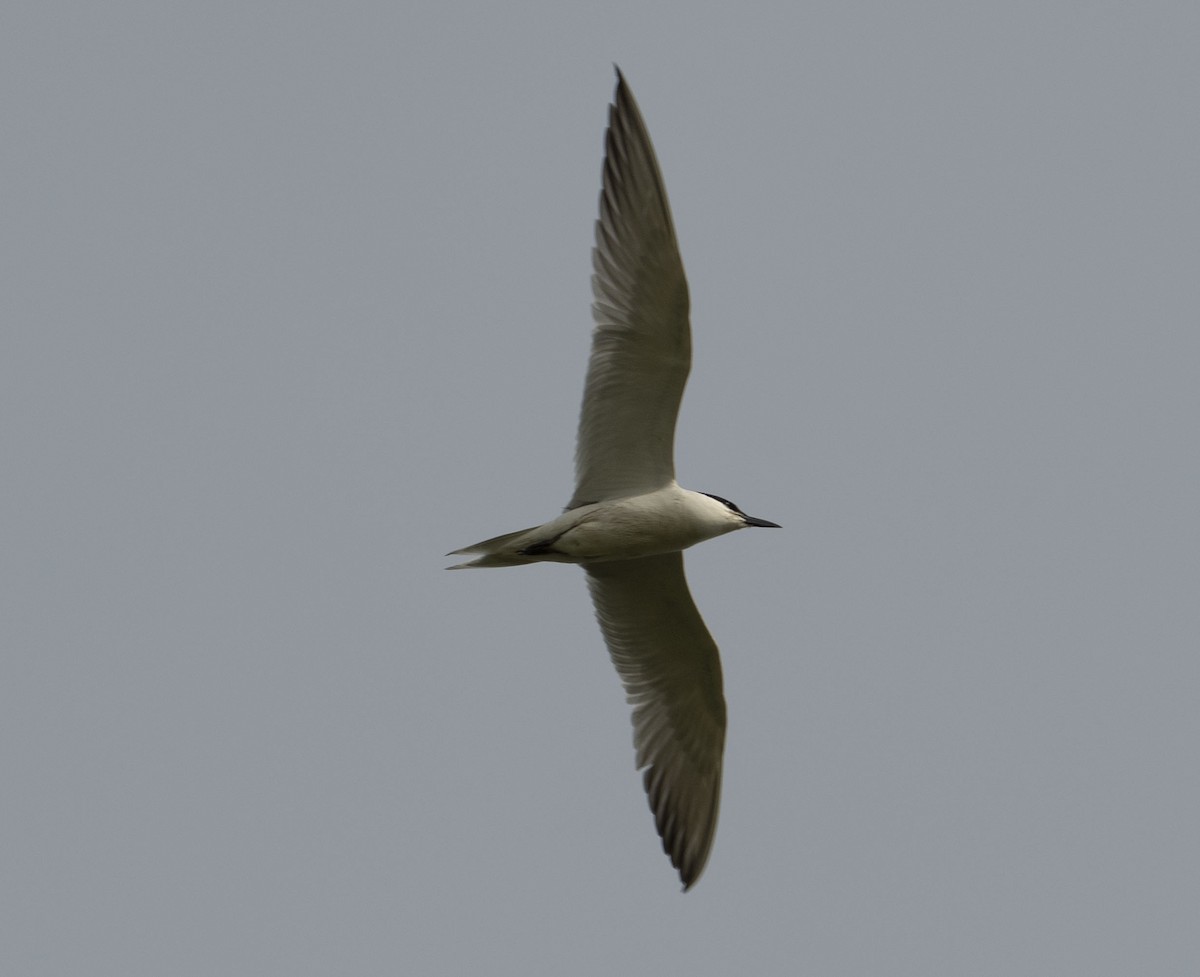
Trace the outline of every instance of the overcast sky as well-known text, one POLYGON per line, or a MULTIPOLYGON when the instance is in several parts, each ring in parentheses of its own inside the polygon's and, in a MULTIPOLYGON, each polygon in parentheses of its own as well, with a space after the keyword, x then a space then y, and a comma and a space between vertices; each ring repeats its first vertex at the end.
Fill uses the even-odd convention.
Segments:
POLYGON ((486 3, 119 3, 15 3, 0 34, 4 279, 0 297, 0 654, 0 971, 25 977, 48 975, 612 974, 1039 975, 1200 973, 1200 518, 1200 128, 1200 6, 1190 3, 486 3), (721 822, 705 877, 684 896, 654 831, 634 766, 628 710, 577 569, 557 565, 445 574, 446 550, 551 518, 570 497, 575 426, 589 342, 590 250, 613 61, 625 71, 658 149, 691 287, 695 362, 679 425, 679 479, 786 527, 713 540, 686 556, 691 588, 722 651, 730 716, 721 822))

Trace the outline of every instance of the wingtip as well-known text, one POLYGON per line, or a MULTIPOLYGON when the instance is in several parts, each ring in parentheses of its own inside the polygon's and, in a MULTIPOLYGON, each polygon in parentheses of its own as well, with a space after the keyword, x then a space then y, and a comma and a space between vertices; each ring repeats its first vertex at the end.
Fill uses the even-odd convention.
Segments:
POLYGON ((682 885, 681 891, 685 893, 690 891, 696 884, 703 874, 707 861, 707 852, 702 862, 697 866, 692 865, 685 868, 677 865, 682 885))

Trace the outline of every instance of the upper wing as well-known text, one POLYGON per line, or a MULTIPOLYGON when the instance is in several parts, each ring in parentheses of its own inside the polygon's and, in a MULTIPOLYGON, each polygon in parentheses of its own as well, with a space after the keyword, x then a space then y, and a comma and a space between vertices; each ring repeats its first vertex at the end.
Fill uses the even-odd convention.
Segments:
POLYGON ((586 565, 588 583, 602 632, 631 704, 637 767, 645 768, 644 783, 663 846, 688 889, 705 867, 717 825, 726 716, 719 652, 689 594, 680 552, 650 557, 586 565))
POLYGON ((595 327, 579 427, 576 456, 576 489, 570 507, 651 491, 669 484, 674 478, 673 447, 675 422, 691 362, 688 290, 663 183, 650 139, 632 94, 618 70, 618 84, 609 113, 599 218, 596 224, 592 284, 595 327))

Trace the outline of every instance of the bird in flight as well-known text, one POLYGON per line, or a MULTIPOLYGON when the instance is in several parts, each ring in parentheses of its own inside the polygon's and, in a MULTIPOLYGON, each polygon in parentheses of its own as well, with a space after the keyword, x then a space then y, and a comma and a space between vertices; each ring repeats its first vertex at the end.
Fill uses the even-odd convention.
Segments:
POLYGON ((511 566, 545 561, 580 564, 584 568, 600 628, 631 705, 636 759, 663 846, 688 890, 701 875, 713 843, 719 807, 726 714, 719 652, 689 593, 681 551, 702 541, 747 527, 778 527, 776 523, 748 516, 726 498, 680 488, 675 479, 673 451, 675 424, 691 361, 688 290, 663 181, 644 121, 620 69, 609 111, 592 276, 594 330, 577 439, 575 492, 564 512, 545 524, 489 539, 451 553, 477 557, 449 569, 511 566))

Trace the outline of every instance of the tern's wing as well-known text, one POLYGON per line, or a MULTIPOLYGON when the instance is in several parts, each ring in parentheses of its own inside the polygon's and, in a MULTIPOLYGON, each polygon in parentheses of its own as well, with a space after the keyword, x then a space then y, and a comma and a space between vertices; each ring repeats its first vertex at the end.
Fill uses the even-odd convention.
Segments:
POLYGON ((578 434, 576 457, 576 490, 568 508, 651 491, 669 484, 674 478, 673 447, 675 422, 691 361, 688 290, 663 183, 645 123, 621 73, 609 113, 599 218, 596 224, 592 284, 595 327, 578 434))
POLYGON ((644 784, 664 849, 679 872, 686 890, 694 883, 705 866, 715 833, 719 802, 726 717, 719 653, 690 595, 684 574, 681 552, 649 557, 587 565, 588 581, 600 627, 633 708, 634 742, 638 769, 645 768, 644 784))

